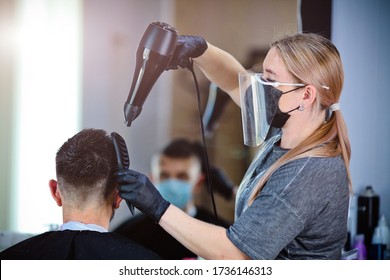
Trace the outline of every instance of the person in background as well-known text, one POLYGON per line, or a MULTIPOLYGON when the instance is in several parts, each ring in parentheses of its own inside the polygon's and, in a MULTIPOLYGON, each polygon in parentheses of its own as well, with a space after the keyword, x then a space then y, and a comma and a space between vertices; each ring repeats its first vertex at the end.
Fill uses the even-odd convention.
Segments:
POLYGON ((57 180, 51 179, 49 183, 50 192, 57 205, 62 207, 63 223, 57 231, 50 231, 27 239, 5 250, 0 253, 0 259, 23 259, 27 260, 36 259, 52 260, 77 259, 103 260, 116 259, 161 259, 157 254, 122 236, 108 231, 109 223, 122 200, 118 195, 117 186, 114 177, 114 172, 117 168, 117 161, 113 143, 111 137, 107 135, 105 131, 97 129, 84 129, 65 142, 58 151, 56 155, 56 172, 57 180))
MULTIPOLYGON (((204 186, 204 181, 205 177, 202 171, 202 160, 199 153, 199 143, 180 138, 172 141, 158 154, 153 157, 151 161, 152 181, 155 183, 158 190, 164 198, 190 216, 200 220, 215 224, 217 223, 226 227, 230 224, 220 219, 216 220, 215 216, 206 209, 195 205, 194 198, 204 186)), ((190 251, 147 216, 143 214, 140 214, 130 218, 112 231, 123 235, 139 243, 153 251, 165 259, 186 259, 197 258, 197 255, 190 251)))
POLYGON ((250 73, 230 54, 206 42, 203 38, 195 36, 178 36, 176 49, 169 68, 188 67, 192 62, 200 68, 209 79, 229 95, 241 108, 243 116, 243 126, 249 134, 256 134, 254 139, 261 139, 257 154, 244 177, 236 194, 235 221, 228 229, 195 219, 163 198, 146 176, 134 170, 118 170, 117 176, 120 196, 146 214, 191 251, 205 259, 340 259, 342 250, 347 238, 347 219, 351 185, 351 177, 349 168, 351 149, 346 126, 339 103, 343 85, 344 75, 340 54, 330 40, 313 33, 300 33, 282 38, 272 43, 263 63, 263 73, 250 73), (243 77, 250 76, 249 83, 239 83, 239 72, 243 77), (256 130, 255 123, 265 123, 266 131, 256 130), (254 101, 260 94, 263 98, 259 107, 254 101))

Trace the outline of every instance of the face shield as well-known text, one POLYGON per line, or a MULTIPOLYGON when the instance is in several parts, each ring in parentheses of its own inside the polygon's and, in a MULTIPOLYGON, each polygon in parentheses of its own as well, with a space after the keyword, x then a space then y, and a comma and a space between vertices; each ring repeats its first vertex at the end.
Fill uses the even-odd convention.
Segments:
POLYGON ((259 145, 272 136, 274 131, 273 127, 281 129, 289 117, 290 112, 298 109, 298 107, 288 112, 284 113, 279 110, 279 101, 282 95, 305 86, 304 84, 296 84, 276 82, 270 82, 263 79, 261 73, 239 73, 239 84, 242 120, 244 143, 245 145, 254 147, 259 145), (281 85, 292 86, 298 87, 286 92, 283 92, 275 88, 281 85))
POLYGON ((279 99, 280 99, 282 92, 269 85, 263 84, 261 78, 261 74, 253 73, 239 73, 239 83, 241 107, 241 111, 243 130, 244 143, 245 145, 254 147, 259 145, 266 140, 273 117, 277 111, 279 99))

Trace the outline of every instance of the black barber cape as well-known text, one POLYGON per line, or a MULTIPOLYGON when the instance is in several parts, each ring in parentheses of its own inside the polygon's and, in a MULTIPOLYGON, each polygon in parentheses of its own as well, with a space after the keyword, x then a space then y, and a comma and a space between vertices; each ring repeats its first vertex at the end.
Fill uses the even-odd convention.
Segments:
MULTIPOLYGON (((119 234, 120 234, 142 245, 156 253, 164 259, 169 260, 196 259, 198 256, 189 250, 168 233, 158 224, 144 214, 139 214, 133 217, 132 217, 112 231, 119 234)), ((204 209, 198 208, 194 218, 210 223, 216 223, 214 216, 204 209)), ((227 222, 219 220, 219 224, 226 228, 230 225, 227 222)))
POLYGON ((63 231, 52 231, 41 234, 25 240, 1 252, 0 253, 0 260, 16 260, 20 259, 25 260, 62 260, 69 259, 92 260, 149 260, 161 259, 158 255, 129 239, 115 233, 109 232, 102 233, 94 231, 84 230, 86 231, 65 230, 63 231))

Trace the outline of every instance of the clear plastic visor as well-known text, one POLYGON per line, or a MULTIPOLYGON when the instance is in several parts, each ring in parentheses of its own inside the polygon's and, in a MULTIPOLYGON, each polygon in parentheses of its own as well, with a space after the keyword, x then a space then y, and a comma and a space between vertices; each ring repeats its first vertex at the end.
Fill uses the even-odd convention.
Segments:
POLYGON ((260 145, 265 141, 269 131, 271 122, 277 110, 280 97, 282 93, 267 82, 261 79, 262 73, 239 73, 239 84, 243 132, 244 144, 253 147, 260 145))

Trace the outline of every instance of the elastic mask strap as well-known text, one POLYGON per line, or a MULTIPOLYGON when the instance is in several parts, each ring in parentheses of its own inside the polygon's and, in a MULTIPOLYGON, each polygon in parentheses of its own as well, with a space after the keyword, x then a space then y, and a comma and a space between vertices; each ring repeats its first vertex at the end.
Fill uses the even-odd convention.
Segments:
POLYGON ((289 113, 299 109, 301 107, 299 106, 291 110, 284 113, 285 114, 289 114, 289 113))
POLYGON ((282 94, 286 94, 299 89, 306 87, 306 85, 304 85, 299 87, 298 87, 285 92, 282 92, 282 94))

